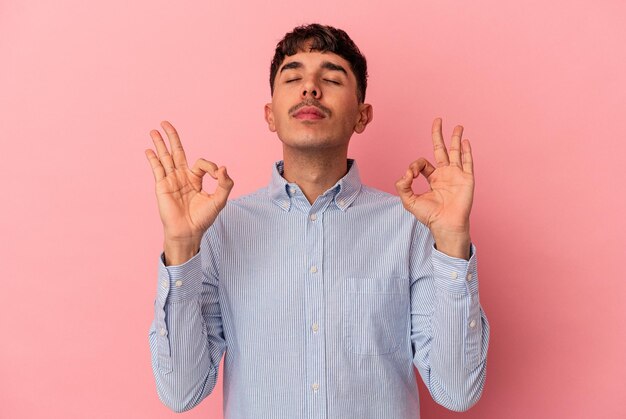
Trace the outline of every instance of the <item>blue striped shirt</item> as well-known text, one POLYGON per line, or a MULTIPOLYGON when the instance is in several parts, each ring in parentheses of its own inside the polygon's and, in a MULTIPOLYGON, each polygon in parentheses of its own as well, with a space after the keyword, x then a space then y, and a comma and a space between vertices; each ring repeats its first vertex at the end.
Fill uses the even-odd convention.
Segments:
POLYGON ((475 247, 472 243, 470 261, 450 257, 435 249, 431 232, 403 207, 398 197, 361 184, 356 162, 349 160, 349 172, 311 205, 296 183, 288 183, 282 176, 283 161, 275 163, 270 186, 228 202, 213 225, 205 232, 199 253, 183 264, 166 267, 160 254, 155 315, 149 334, 153 369, 159 398, 174 411, 189 410, 212 392, 216 384, 220 362, 224 354, 223 382, 224 412, 225 419, 382 419, 420 418, 415 366, 434 400, 455 412, 469 409, 479 399, 485 382, 489 324, 479 302, 475 247))

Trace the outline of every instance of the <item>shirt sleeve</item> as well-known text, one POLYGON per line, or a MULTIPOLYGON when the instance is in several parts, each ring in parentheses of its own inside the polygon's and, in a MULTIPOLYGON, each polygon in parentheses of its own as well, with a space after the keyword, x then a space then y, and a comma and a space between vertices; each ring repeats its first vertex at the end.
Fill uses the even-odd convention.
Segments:
POLYGON ((413 349, 413 362, 434 400, 450 410, 465 411, 475 404, 481 396, 486 376, 486 361, 489 338, 489 324, 479 301, 476 246, 472 243, 469 260, 451 257, 437 250, 429 230, 420 223, 415 232, 411 254, 411 284, 410 288, 411 318, 411 338, 413 349))
POLYGON ((157 291, 154 306, 154 317, 149 333, 149 341, 152 359, 152 367, 160 400, 171 409, 177 412, 189 410, 211 393, 216 384, 219 364, 226 347, 224 336, 219 299, 217 256, 219 252, 217 239, 209 231, 203 237, 200 252, 181 265, 164 266, 164 253, 159 256, 157 291))

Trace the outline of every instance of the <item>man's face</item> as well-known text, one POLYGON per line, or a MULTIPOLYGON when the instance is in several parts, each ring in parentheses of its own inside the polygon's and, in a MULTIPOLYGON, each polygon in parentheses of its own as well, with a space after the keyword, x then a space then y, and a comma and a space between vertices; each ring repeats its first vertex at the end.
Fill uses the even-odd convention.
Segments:
POLYGON ((276 133, 285 146, 301 149, 314 149, 346 147, 353 132, 361 133, 372 118, 372 109, 370 104, 359 104, 356 93, 357 83, 349 63, 341 57, 331 52, 306 52, 302 51, 291 56, 287 56, 279 68, 274 81, 274 90, 271 103, 265 104, 265 116, 269 129, 276 133))

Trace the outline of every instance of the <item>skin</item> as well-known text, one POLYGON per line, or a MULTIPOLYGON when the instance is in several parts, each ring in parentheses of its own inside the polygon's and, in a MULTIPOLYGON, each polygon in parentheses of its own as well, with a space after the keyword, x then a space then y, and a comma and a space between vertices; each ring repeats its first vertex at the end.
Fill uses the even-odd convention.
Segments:
MULTIPOLYGON (((347 173, 347 154, 349 142, 353 133, 362 133, 373 117, 372 105, 358 102, 356 92, 357 82, 348 62, 336 54, 305 50, 285 58, 276 76, 272 101, 263 107, 269 130, 276 133, 283 145, 284 176, 287 181, 297 183, 311 203, 347 173), (317 119, 296 117, 297 110, 302 110, 303 106, 316 107, 324 117, 317 119)), ((189 169, 179 136, 172 124, 164 120, 161 125, 169 140, 171 154, 158 130, 149 131, 157 152, 147 148, 145 152, 155 177, 158 206, 164 229, 164 249, 166 265, 176 265, 186 262, 198 252, 202 235, 215 220, 219 212, 225 205, 234 184, 224 167, 201 158, 189 169), (202 190, 202 178, 206 173, 218 181, 212 194, 202 190)), ((449 150, 443 141, 441 117, 433 120, 432 131, 435 165, 423 158, 416 159, 396 183, 396 188, 405 208, 431 230, 438 250, 452 257, 469 259, 470 246, 469 221, 474 189, 473 164, 469 139, 462 140, 463 127, 458 125, 454 128, 449 150), (429 182, 429 190, 420 194, 413 191, 411 182, 421 174, 429 182)))
POLYGON ((349 141, 354 132, 362 133, 373 117, 372 106, 364 103, 359 103, 356 94, 357 82, 348 62, 334 53, 314 52, 301 52, 285 58, 275 78, 272 102, 265 105, 265 117, 269 130, 276 133, 283 144, 284 176, 286 180, 298 184, 309 201, 311 203, 347 173, 347 156, 349 141), (293 111, 303 104, 314 104, 323 111, 325 117, 315 120, 301 120, 295 117, 293 111), (344 68, 346 73, 329 67, 344 68))
POLYGON ((160 216, 164 227, 165 266, 182 264, 198 252, 203 233, 215 220, 219 212, 226 204, 227 198, 234 185, 224 166, 219 167, 214 163, 201 158, 196 161, 192 168, 188 167, 186 157, 178 133, 169 121, 162 121, 161 125, 167 136, 170 144, 171 154, 158 130, 149 131, 157 152, 146 148, 145 153, 151 166, 156 184, 156 193, 160 216), (202 178, 206 173, 218 181, 215 191, 210 194, 202 190, 202 178))
POLYGON ((474 186, 473 163, 469 139, 462 140, 463 126, 457 125, 454 129, 449 150, 446 149, 442 133, 442 118, 435 118, 432 127, 432 137, 436 167, 423 157, 411 163, 403 176, 396 183, 396 188, 405 208, 421 222, 428 227, 433 235, 437 249, 450 256, 469 260, 471 239, 469 218, 473 200, 474 186), (429 185, 429 191, 417 195, 412 188, 412 181, 421 174, 425 177, 429 185))

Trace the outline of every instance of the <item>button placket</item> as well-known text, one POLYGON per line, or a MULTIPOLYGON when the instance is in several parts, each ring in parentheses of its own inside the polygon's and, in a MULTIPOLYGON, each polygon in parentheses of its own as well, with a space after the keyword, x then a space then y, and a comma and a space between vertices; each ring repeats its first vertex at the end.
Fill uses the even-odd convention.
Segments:
POLYGON ((306 264, 305 288, 306 326, 307 330, 306 337, 307 380, 309 387, 308 394, 312 418, 325 411, 325 391, 320 384, 324 382, 326 374, 325 336, 323 332, 325 307, 324 292, 323 259, 324 233, 323 224, 324 212, 332 201, 332 195, 321 197, 309 208, 305 214, 306 243, 305 248, 307 257, 306 264))

